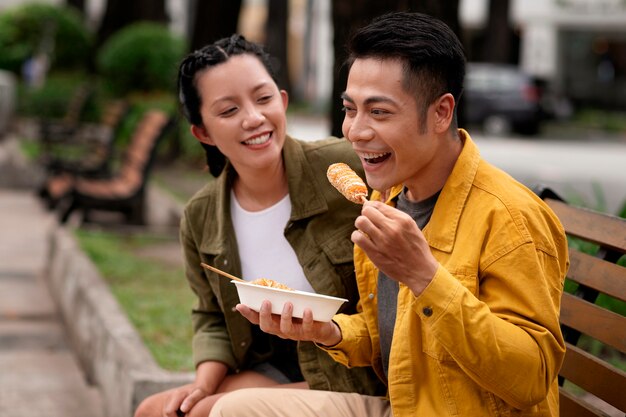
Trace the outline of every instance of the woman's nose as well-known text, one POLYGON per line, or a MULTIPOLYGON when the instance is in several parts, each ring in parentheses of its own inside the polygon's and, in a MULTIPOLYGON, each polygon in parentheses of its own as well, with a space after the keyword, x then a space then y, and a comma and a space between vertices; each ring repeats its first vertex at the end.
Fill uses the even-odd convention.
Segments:
POLYGON ((259 111, 255 108, 251 108, 246 114, 243 120, 242 125, 243 129, 253 129, 261 125, 265 121, 265 116, 259 111))

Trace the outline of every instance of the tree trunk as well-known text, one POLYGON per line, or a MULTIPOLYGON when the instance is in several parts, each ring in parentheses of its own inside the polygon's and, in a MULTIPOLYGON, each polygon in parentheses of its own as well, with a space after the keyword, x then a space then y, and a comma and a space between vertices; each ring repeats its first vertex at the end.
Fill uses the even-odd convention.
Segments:
POLYGON ((489 5, 488 20, 484 45, 483 58, 486 62, 505 63, 512 62, 512 40, 514 36, 513 32, 509 23, 509 0, 490 0, 489 5))
POLYGON ((378 2, 366 2, 359 0, 332 0, 332 15, 334 35, 333 40, 334 53, 333 74, 333 84, 331 100, 331 135, 342 137, 342 125, 344 116, 340 97, 346 87, 348 70, 344 64, 347 57, 346 44, 349 38, 354 31, 370 22, 372 18, 398 8, 398 1, 378 2))
POLYGON ((291 87, 288 64, 288 47, 287 43, 288 35, 288 26, 289 9, 288 0, 269 0, 268 15, 265 28, 266 34, 266 50, 272 57, 278 83, 279 87, 291 93, 291 87))
POLYGON ((193 51, 222 38, 227 37, 237 32, 237 29, 242 0, 230 0, 226 1, 214 0, 192 0, 191 13, 190 12, 191 30, 191 38, 190 50, 193 51))
POLYGON ((85 13, 85 0, 67 0, 67 5, 72 7, 79 11, 83 16, 85 13))
POLYGON ((132 23, 140 21, 149 21, 165 23, 169 21, 165 8, 165 0, 135 0, 131 1, 125 0, 107 0, 104 15, 98 33, 98 46, 101 46, 109 37, 120 29, 132 23))

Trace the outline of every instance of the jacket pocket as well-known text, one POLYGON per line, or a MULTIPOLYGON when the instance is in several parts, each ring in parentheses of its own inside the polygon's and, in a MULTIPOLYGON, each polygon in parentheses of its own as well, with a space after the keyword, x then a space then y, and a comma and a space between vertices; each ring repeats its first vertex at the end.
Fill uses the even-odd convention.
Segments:
MULTIPOLYGON (((426 326, 421 326, 422 338, 422 349, 424 353, 433 358, 440 361, 453 361, 452 357, 448 352, 431 333, 430 329, 426 326)), ((475 273, 459 272, 460 271, 449 270, 452 275, 456 277, 458 281, 476 297, 478 293, 478 281, 475 273)))

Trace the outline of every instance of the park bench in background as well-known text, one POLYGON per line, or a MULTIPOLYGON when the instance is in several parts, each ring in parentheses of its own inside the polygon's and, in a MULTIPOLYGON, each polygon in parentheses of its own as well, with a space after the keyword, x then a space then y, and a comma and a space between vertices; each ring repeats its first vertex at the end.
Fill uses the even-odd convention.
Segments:
POLYGON ((86 84, 77 87, 69 101, 64 116, 58 119, 46 118, 41 119, 39 123, 39 136, 42 146, 45 151, 56 142, 64 139, 73 134, 79 126, 87 105, 94 94, 93 86, 86 84))
POLYGON ((116 99, 105 104, 100 121, 96 123, 83 124, 65 137, 59 138, 45 147, 39 159, 48 175, 56 175, 64 172, 78 175, 94 177, 102 177, 109 174, 117 140, 120 136, 121 129, 130 111, 130 104, 125 99, 116 99))
POLYGON ((66 222, 74 210, 82 210, 84 219, 88 219, 91 210, 97 210, 124 213, 127 223, 136 224, 145 224, 144 207, 146 186, 159 143, 170 132, 174 125, 174 119, 161 110, 149 110, 142 116, 133 133, 129 144, 125 151, 119 169, 109 178, 89 178, 65 173, 49 178, 46 184, 46 192, 51 201, 60 201, 66 204, 59 204, 61 222, 66 222))
POLYGON ((626 268, 616 262, 626 254, 626 220, 605 214, 567 204, 549 189, 536 190, 561 220, 569 239, 570 265, 567 277, 575 289, 572 293, 564 292, 562 299, 560 321, 567 348, 565 359, 559 375, 560 393, 560 417, 577 417, 617 415, 623 416, 626 411, 626 373, 609 363, 607 356, 611 353, 624 363, 626 359, 626 317, 607 308, 608 305, 622 305, 626 300, 626 268), (613 414, 603 411, 604 405, 596 399, 601 399, 616 409, 613 414), (591 255, 580 250, 584 246, 596 248, 591 255), (588 348, 595 344, 595 349, 588 348), (600 350, 599 343, 603 345, 600 350), (572 387, 569 383, 577 385, 572 387))

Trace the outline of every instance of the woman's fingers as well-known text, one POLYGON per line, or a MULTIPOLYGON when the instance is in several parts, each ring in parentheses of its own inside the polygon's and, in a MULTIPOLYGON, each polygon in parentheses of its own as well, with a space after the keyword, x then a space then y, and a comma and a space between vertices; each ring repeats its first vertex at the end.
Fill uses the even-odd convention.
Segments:
POLYGON ((180 406, 180 411, 186 414, 190 411, 197 402, 208 396, 207 392, 199 388, 195 388, 184 400, 180 406))

